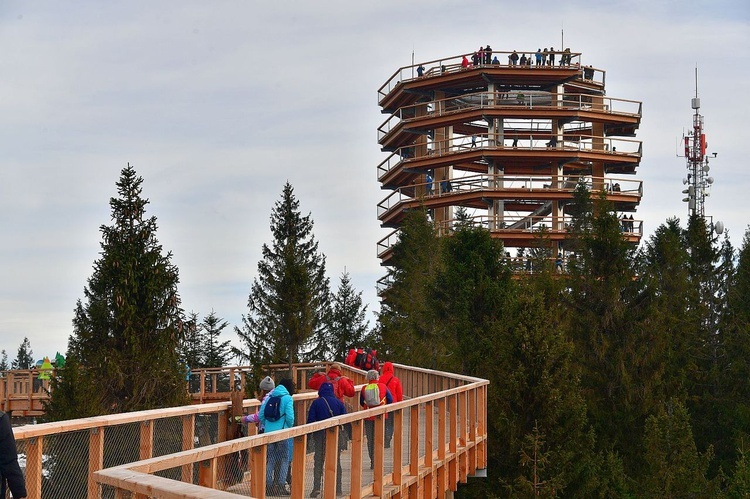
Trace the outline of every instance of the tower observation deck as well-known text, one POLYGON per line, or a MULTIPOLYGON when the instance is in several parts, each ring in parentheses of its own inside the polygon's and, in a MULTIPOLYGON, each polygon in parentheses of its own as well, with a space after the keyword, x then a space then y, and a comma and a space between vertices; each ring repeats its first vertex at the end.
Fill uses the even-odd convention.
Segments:
POLYGON ((633 177, 641 160, 642 144, 634 138, 641 119, 641 102, 605 96, 605 71, 581 63, 581 53, 557 52, 557 64, 533 64, 513 65, 510 52, 494 51, 488 61, 495 58, 503 63, 467 64, 473 54, 460 55, 399 68, 378 91, 379 105, 387 118, 378 129, 378 142, 388 157, 377 166, 379 183, 389 193, 378 205, 378 217, 382 226, 392 231, 378 243, 378 258, 387 266, 406 211, 423 207, 427 209, 439 235, 450 235, 458 207, 463 207, 475 225, 487 228, 494 237, 502 240, 507 251, 538 246, 540 230, 548 236, 552 257, 564 258, 570 215, 566 212, 578 183, 585 183, 595 198, 602 193, 627 222, 622 223, 624 238, 637 244, 642 235, 642 223, 632 217, 642 197, 642 182, 633 177))

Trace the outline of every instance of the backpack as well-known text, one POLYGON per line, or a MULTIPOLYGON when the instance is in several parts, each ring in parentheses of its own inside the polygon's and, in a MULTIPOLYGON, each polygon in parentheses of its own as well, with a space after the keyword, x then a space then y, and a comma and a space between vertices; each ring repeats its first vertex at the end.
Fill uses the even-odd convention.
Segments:
POLYGON ((381 405, 385 402, 385 398, 381 399, 380 396, 380 389, 378 383, 370 383, 365 387, 364 392, 364 401, 365 405, 369 408, 377 407, 381 405))
POLYGON ((339 385, 339 380, 341 379, 341 375, 333 379, 329 378, 329 382, 332 384, 333 388, 334 396, 339 399, 343 399, 344 395, 342 392, 342 390, 339 385))
POLYGON ((273 395, 269 397, 269 398, 264 409, 264 416, 267 421, 274 422, 278 421, 282 417, 281 408, 281 401, 282 397, 278 395, 273 395))
POLYGON ((366 371, 371 370, 379 370, 379 362, 376 356, 377 350, 368 349, 357 353, 355 360, 355 365, 361 369, 366 371))

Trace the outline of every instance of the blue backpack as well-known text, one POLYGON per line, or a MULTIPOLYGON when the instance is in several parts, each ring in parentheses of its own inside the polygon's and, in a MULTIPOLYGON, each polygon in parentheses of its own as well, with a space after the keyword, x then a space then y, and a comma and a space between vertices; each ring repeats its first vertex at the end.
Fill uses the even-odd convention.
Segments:
POLYGON ((281 407, 281 401, 282 397, 278 395, 272 395, 268 400, 264 409, 264 416, 267 421, 273 422, 277 421, 282 418, 281 407))

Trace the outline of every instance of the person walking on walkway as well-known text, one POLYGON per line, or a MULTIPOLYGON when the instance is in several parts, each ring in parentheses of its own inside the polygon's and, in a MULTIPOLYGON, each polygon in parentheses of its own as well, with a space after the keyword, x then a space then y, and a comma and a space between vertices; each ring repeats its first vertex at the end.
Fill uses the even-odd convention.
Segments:
MULTIPOLYGON (((294 406, 292 396, 294 392, 294 385, 292 379, 283 379, 280 383, 262 403, 259 412, 259 423, 264 426, 266 433, 292 427, 294 423, 294 406), (278 408, 275 415, 269 414, 275 411, 265 411, 270 403, 272 408, 277 404, 278 408)), ((266 495, 289 495, 286 485, 288 469, 291 456, 290 450, 291 444, 291 439, 270 443, 267 448, 266 495)))
MULTIPOLYGON (((338 399, 334 394, 333 384, 326 382, 321 384, 318 390, 318 398, 313 401, 310 406, 307 418, 308 424, 328 419, 337 416, 346 414, 346 408, 341 400, 338 399)), ((320 495, 322 478, 326 452, 326 430, 320 430, 313 433, 314 453, 313 488, 309 497, 317 497, 320 495)), ((337 466, 336 485, 337 495, 342 495, 342 471, 339 451, 337 454, 337 466)), ((345 435, 340 434, 338 439, 345 438, 345 435)))
MULTIPOLYGON (((360 406, 364 409, 369 409, 393 402, 393 398, 387 387, 379 381, 379 373, 375 370, 369 370, 366 375, 367 385, 363 386, 360 393, 360 406)), ((368 453, 370 460, 370 469, 374 469, 374 430, 375 416, 364 419, 364 424, 367 441, 368 453)))
POLYGON ((17 448, 10 421, 10 417, 4 412, 0 410, 0 498, 6 498, 6 484, 14 499, 25 499, 27 495, 24 476, 18 462, 17 448))
MULTIPOLYGON (((383 364, 383 372, 379 379, 380 382, 383 383, 390 392, 393 398, 394 403, 403 401, 403 389, 399 378, 394 375, 394 367, 392 363, 388 361, 383 364)), ((389 449, 394 432, 394 417, 390 414, 386 420, 385 429, 385 447, 389 449)))

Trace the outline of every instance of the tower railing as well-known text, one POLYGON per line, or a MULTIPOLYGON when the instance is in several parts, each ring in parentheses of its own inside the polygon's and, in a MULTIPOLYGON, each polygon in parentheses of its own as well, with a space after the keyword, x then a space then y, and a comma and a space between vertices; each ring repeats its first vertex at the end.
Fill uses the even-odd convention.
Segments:
MULTIPOLYGON (((487 64, 483 63, 467 68, 462 67, 462 59, 465 55, 470 61, 473 53, 462 54, 445 58, 427 61, 399 68, 378 90, 379 102, 401 83, 421 78, 442 75, 463 71, 488 68, 510 68, 521 71, 531 68, 536 69, 545 69, 580 70, 582 79, 604 84, 605 72, 601 69, 590 67, 584 68, 581 62, 581 53, 575 52, 570 53, 570 63, 560 65, 560 57, 564 51, 554 51, 556 56, 556 65, 536 66, 534 60, 531 66, 520 66, 511 64, 509 60, 512 51, 491 51, 491 61, 497 55, 498 64, 487 64), (423 68, 421 77, 419 75, 419 67, 423 68)), ((534 57, 537 50, 524 52, 534 57)), ((518 55, 525 53, 518 51, 518 55)))

